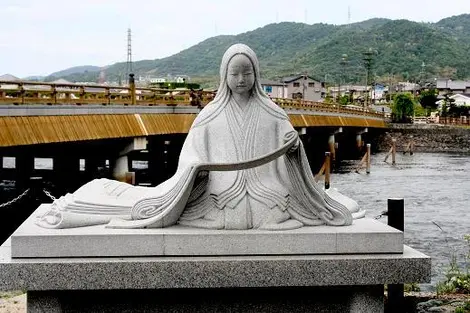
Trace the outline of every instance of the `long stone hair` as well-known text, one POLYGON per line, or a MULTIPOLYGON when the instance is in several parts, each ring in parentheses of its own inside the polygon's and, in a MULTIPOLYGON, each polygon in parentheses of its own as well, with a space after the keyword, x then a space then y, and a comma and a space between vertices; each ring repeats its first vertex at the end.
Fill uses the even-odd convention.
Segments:
POLYGON ((287 115, 283 109, 282 109, 269 98, 263 90, 260 81, 260 72, 258 59, 255 53, 251 48, 244 44, 239 43, 233 45, 227 49, 222 58, 220 69, 220 83, 214 100, 207 105, 199 114, 191 127, 195 127, 200 126, 209 122, 220 114, 229 103, 232 93, 228 86, 227 81, 228 66, 231 59, 238 54, 243 54, 250 60, 253 66, 255 79, 249 106, 250 105, 260 105, 262 108, 275 117, 282 119, 287 119, 287 115))

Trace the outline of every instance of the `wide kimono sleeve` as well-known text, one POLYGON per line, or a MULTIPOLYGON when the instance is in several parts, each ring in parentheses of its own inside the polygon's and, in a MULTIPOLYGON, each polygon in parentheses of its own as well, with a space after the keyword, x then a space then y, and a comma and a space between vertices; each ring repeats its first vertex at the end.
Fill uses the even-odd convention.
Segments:
MULTIPOLYGON (((334 225, 348 225, 352 224, 353 217, 349 209, 345 204, 331 197, 315 181, 301 140, 299 139, 297 143, 285 156, 285 163, 287 172, 289 193, 292 201, 289 211, 292 216, 306 225, 317 225, 321 224, 334 225)), ((293 128, 290 122, 286 121, 281 123, 281 128, 286 132, 291 131, 293 128)))
POLYGON ((75 193, 61 197, 55 201, 48 210, 37 218, 36 223, 40 226, 47 228, 67 228, 105 224, 109 227, 118 228, 166 227, 175 223, 184 208, 198 173, 198 166, 201 162, 201 155, 205 151, 204 127, 197 127, 190 130, 183 145, 176 173, 168 180, 155 187, 141 187, 106 179, 96 179, 79 188, 75 193))

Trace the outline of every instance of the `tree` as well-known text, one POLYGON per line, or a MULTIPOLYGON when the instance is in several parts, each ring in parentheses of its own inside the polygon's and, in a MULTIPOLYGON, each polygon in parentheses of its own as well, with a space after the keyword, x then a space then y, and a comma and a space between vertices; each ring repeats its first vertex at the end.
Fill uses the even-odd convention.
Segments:
POLYGON ((421 92, 419 99, 419 101, 422 107, 427 110, 427 115, 429 115, 431 110, 436 110, 437 108, 437 104, 436 102, 438 101, 437 96, 437 90, 435 89, 428 89, 430 90, 425 90, 421 92))
POLYGON ((455 114, 455 99, 449 97, 452 96, 452 93, 446 93, 444 96, 443 102, 441 110, 441 116, 445 117, 449 115, 452 116, 455 114))
POLYGON ((349 97, 348 95, 344 95, 339 98, 339 102, 341 105, 345 105, 349 104, 349 97))
POLYGON ((332 103, 333 103, 333 96, 332 98, 331 94, 329 90, 325 97, 324 102, 329 104, 332 103))
POLYGON ((392 110, 393 115, 392 119, 394 122, 405 123, 409 122, 411 117, 414 113, 414 102, 410 94, 400 93, 395 96, 393 105, 392 110))

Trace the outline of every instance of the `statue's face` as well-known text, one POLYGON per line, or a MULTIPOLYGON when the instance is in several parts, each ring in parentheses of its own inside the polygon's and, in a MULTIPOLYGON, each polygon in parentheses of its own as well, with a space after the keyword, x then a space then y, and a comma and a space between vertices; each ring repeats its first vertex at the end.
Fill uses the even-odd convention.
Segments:
POLYGON ((253 87, 255 79, 254 71, 253 66, 251 62, 248 57, 242 54, 236 54, 229 62, 228 67, 227 78, 227 82, 228 86, 232 92, 239 94, 246 94, 250 92, 253 87))

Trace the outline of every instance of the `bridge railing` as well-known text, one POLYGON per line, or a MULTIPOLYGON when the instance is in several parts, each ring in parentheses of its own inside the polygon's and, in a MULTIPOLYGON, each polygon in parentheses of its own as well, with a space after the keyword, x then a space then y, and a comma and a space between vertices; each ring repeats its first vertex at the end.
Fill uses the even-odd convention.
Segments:
POLYGON ((282 107, 286 109, 296 110, 312 110, 320 112, 341 113, 374 117, 384 118, 384 114, 370 110, 366 109, 353 108, 349 107, 344 107, 340 105, 336 104, 330 104, 305 100, 292 99, 282 98, 273 98, 272 100, 276 103, 282 107))
MULTIPOLYGON (((29 105, 39 104, 56 105, 70 104, 79 105, 93 104, 110 105, 143 105, 154 106, 163 105, 196 106, 203 107, 214 98, 215 93, 210 91, 181 89, 173 89, 143 88, 132 86, 111 86, 36 82, 14 81, 0 81, 0 104, 29 105)), ((333 104, 294 99, 272 98, 274 102, 286 109, 301 110, 311 110, 323 112, 342 113, 375 117, 384 118, 383 114, 364 109, 348 108, 333 104)))

